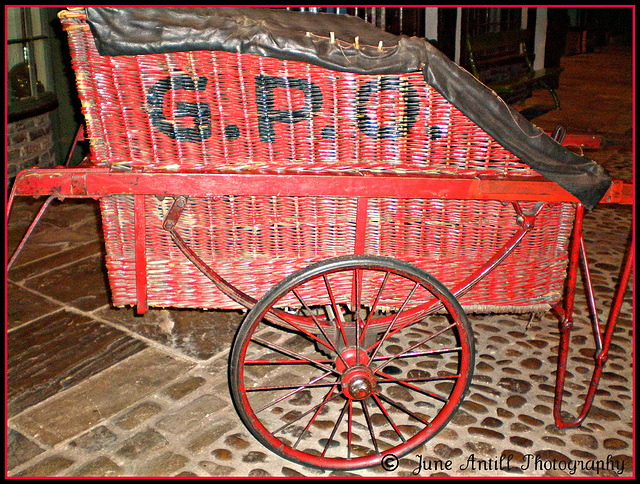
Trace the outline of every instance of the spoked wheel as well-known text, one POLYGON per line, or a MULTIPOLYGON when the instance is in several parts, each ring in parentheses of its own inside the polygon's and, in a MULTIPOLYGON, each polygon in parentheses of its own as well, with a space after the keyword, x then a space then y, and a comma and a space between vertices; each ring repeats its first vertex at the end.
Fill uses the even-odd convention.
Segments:
POLYGON ((272 288, 250 311, 239 330, 229 364, 231 393, 239 415, 250 432, 264 445, 285 458, 310 466, 333 469, 354 469, 378 465, 388 453, 399 458, 430 439, 447 424, 461 402, 470 382, 474 364, 473 336, 470 325, 459 303, 443 285, 423 270, 396 259, 367 256, 349 256, 335 258, 312 265, 291 275, 272 288))

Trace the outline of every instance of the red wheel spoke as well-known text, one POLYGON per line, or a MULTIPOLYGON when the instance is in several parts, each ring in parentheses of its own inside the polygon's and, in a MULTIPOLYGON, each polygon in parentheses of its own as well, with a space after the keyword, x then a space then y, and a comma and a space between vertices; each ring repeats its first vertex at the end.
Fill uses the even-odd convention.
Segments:
POLYGON ((413 288, 392 320, 389 324, 386 330, 384 335, 377 343, 377 345, 371 357, 372 361, 385 340, 389 335, 389 333, 393 325, 408 303, 413 296, 419 285, 419 282, 416 282, 413 288))
POLYGON ((309 388, 322 387, 335 384, 333 383, 315 384, 332 373, 328 372, 323 375, 313 379, 308 384, 292 386, 274 387, 262 387, 247 389, 248 392, 255 391, 272 390, 274 391, 290 389, 294 389, 294 391, 288 393, 265 405, 255 412, 259 413, 275 404, 280 402, 296 394, 302 390, 309 388))
POLYGON ((372 396, 376 403, 391 426, 392 426, 396 433, 402 441, 403 442, 405 442, 405 439, 399 429, 396 425, 391 418, 391 417, 387 411, 382 404, 382 403, 379 398, 376 394, 373 394, 372 396))
POLYGON ((376 310, 380 299, 383 292, 389 276, 389 272, 386 272, 383 280, 380 287, 375 299, 372 305, 366 322, 364 326, 361 334, 359 343, 361 344, 364 337, 367 329, 372 319, 372 317, 376 310))
MULTIPOLYGON (((340 394, 333 395, 335 396, 331 396, 339 384, 335 383, 332 388, 327 394, 320 405, 316 406, 314 414, 303 430, 294 444, 292 448, 296 448, 298 444, 315 420, 326 403, 327 403, 340 394)), ((303 417, 315 409, 312 409, 301 415, 299 418, 303 417)), ((297 419, 293 421, 297 421, 297 419)))
POLYGON ((323 457, 324 457, 331 443, 332 442, 338 427, 341 422, 347 408, 350 403, 350 399, 347 399, 338 418, 332 430, 332 432, 327 442, 321 455, 323 457))
POLYGON ((437 377, 412 378, 402 379, 395 379, 391 378, 377 381, 379 383, 398 383, 398 384, 410 382, 413 383, 422 382, 441 381, 452 380, 456 380, 460 378, 459 374, 452 375, 437 377))
POLYGON ((342 335, 345 346, 348 346, 347 338, 344 329, 341 318, 341 314, 337 306, 333 292, 331 289, 329 282, 326 276, 327 275, 323 275, 324 282, 330 299, 334 314, 336 325, 339 328, 342 335))
MULTIPOLYGON (((439 309, 444 306, 440 300, 436 297, 433 297, 430 301, 421 304, 408 310, 394 322, 392 331, 386 337, 390 337, 411 325, 421 322, 428 316, 432 314, 439 309), (435 307, 434 304, 438 304, 435 307)), ((379 321, 389 319, 390 315, 385 317, 379 318, 379 321)))
POLYGON ((340 374, 338 371, 322 363, 322 362, 297 353, 270 342, 262 340, 254 336, 251 340, 269 348, 273 349, 287 355, 300 360, 304 360, 312 364, 329 372, 334 373, 340 374))
POLYGON ((418 352, 406 353, 400 355, 378 356, 376 357, 375 361, 384 361, 392 359, 401 358, 421 357, 438 354, 442 354, 452 352, 460 351, 463 349, 460 347, 452 347, 450 348, 444 348, 428 350, 418 352))
POLYGON ((353 271, 353 280, 352 307, 352 313, 357 314, 361 306, 362 288, 363 274, 362 269, 358 268, 353 271))
POLYGON ((361 400, 361 406, 362 406, 366 421, 372 441, 374 448, 376 454, 379 455, 380 453, 378 446, 377 440, 374 433, 373 427, 365 401, 366 400, 361 400))
POLYGON ((351 457, 350 453, 352 438, 352 425, 353 409, 352 400, 349 400, 349 404, 348 425, 348 432, 347 453, 347 459, 349 460, 351 457))
POLYGON ((360 344, 359 340, 360 322, 360 315, 362 284, 363 274, 361 269, 356 269, 353 274, 354 298, 353 296, 352 306, 353 318, 355 326, 356 361, 357 366, 360 364, 360 344))
MULTIPOLYGON (((245 365, 266 365, 271 364, 284 365, 309 364, 308 361, 296 359, 297 360, 245 360, 245 365)), ((314 360, 320 363, 329 364, 333 363, 333 360, 325 359, 321 360, 314 360)), ((378 358, 379 361, 382 358, 378 358)))
MULTIPOLYGON (((301 388, 299 389, 315 388, 319 388, 331 386, 334 383, 320 383, 318 384, 312 383, 303 386, 297 385, 269 386, 255 387, 246 389, 247 392, 266 391, 273 391, 294 389, 301 388)), ((324 376, 317 378, 323 378, 324 376)), ((386 380, 382 382, 387 382, 386 380)))
POLYGON ((286 423, 282 426, 272 432, 273 435, 282 431, 312 412, 316 412, 311 420, 307 426, 307 429, 319 413, 324 405, 337 398, 341 395, 340 393, 332 394, 335 390, 339 384, 336 383, 328 393, 324 401, 308 410, 292 420, 286 423))
MULTIPOLYGON (((413 390, 418 392, 426 396, 428 396, 445 403, 447 402, 447 399, 440 396, 436 394, 422 389, 403 380, 397 380, 397 384, 413 390)), ((387 379, 391 380, 395 379, 393 377, 380 371, 380 375, 381 375, 387 379)))
POLYGON ((431 424, 409 410, 401 404, 393 401, 382 394, 378 394, 379 398, 380 398, 386 402, 404 412, 411 417, 429 427, 431 424))
POLYGON ((360 348, 361 350, 360 341, 360 321, 359 317, 355 317, 355 329, 356 361, 356 365, 360 365, 360 348))
POLYGON ((281 310, 270 310, 269 314, 276 316, 278 320, 291 326, 297 330, 303 333, 315 341, 316 341, 334 352, 334 348, 316 336, 299 325, 298 325, 293 322, 287 317, 287 313, 281 310))
POLYGON ((347 362, 345 361, 343 357, 338 351, 335 347, 333 343, 326 333, 309 307, 300 295, 293 288, 292 292, 304 307, 308 311, 319 330, 327 341, 331 350, 335 352, 345 365, 348 366, 347 362))
POLYGON ((413 345, 400 353, 397 354, 383 363, 383 364, 376 368, 376 371, 380 370, 386 366, 392 361, 408 353, 408 352, 438 336, 448 330, 456 326, 456 323, 452 323, 452 324, 433 334, 413 345))

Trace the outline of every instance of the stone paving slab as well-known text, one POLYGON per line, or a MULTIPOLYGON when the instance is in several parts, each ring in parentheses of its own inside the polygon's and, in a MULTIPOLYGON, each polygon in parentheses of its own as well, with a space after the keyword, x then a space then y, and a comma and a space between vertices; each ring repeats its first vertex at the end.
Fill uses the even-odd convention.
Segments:
POLYGON ((39 294, 29 291, 9 281, 7 287, 7 299, 12 302, 7 308, 7 329, 10 330, 17 328, 33 319, 35 315, 44 315, 59 310, 62 306, 48 299, 39 294), (24 308, 28 308, 27 312, 24 308))
POLYGON ((23 435, 11 428, 7 429, 7 442, 6 446, 7 452, 7 470, 10 471, 33 459, 46 451, 23 435))
POLYGON ((85 316, 62 310, 10 332, 7 339, 9 364, 7 375, 9 390, 7 394, 8 401, 7 412, 10 417, 19 413, 27 408, 37 404, 62 391, 99 373, 147 347, 144 343, 112 327, 96 322, 85 316))
MULTIPOLYGON (((66 250, 72 250, 101 239, 101 233, 100 226, 95 224, 94 220, 99 216, 99 209, 97 203, 87 204, 85 200, 71 200, 61 201, 53 200, 38 228, 31 236, 28 243, 14 263, 15 269, 24 263, 36 261, 53 255, 57 255, 66 250)), ((29 225, 44 202, 46 197, 31 198, 21 197, 20 203, 15 205, 12 215, 12 230, 8 232, 7 246, 9 255, 13 253, 29 225)))
POLYGON ((237 329, 244 316, 240 311, 216 311, 150 308, 146 314, 138 315, 133 308, 120 308, 104 307, 94 313, 102 320, 111 322, 136 334, 170 348, 190 358, 201 360, 206 360, 229 348, 231 345, 237 329))
POLYGON ((33 290, 69 305, 84 311, 91 311, 109 304, 108 282, 104 269, 104 257, 100 254, 89 257, 29 279, 23 283, 24 287, 33 290), (71 285, 68 281, 74 281, 71 285))
POLYGON ((123 410, 172 380, 189 369, 193 365, 152 349, 148 349, 135 355, 62 393, 58 394, 44 402, 21 413, 11 421, 23 434, 52 447, 91 428, 103 420, 123 410))

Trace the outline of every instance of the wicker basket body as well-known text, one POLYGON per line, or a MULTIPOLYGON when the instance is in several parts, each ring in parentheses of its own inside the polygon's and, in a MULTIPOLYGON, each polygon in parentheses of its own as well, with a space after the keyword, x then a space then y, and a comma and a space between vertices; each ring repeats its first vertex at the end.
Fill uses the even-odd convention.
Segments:
MULTIPOLYGON (((218 169, 238 171, 297 171, 303 173, 432 173, 458 175, 481 173, 538 176, 425 83, 421 72, 397 76, 369 76, 332 71, 311 65, 251 55, 206 51, 111 57, 99 55, 81 10, 62 18, 69 41, 94 162, 144 171, 194 171, 218 169)), ((205 262, 243 291, 257 298, 287 274, 318 260, 354 252, 356 199, 345 197, 236 197, 231 195, 217 199, 191 199, 180 220, 178 230, 205 262)), ((468 275, 504 244, 517 227, 513 207, 496 202, 407 199, 370 199, 368 209, 365 253, 395 257, 420 265, 450 287, 468 275)), ((460 302, 481 310, 532 310, 558 301, 566 274, 567 248, 575 209, 569 203, 545 207, 533 232, 503 264, 460 302)), ((160 225, 172 202, 151 196, 145 198, 148 305, 153 306, 238 308, 185 258, 160 225)), ((114 196, 101 199, 108 267, 114 305, 136 304, 133 196, 114 196)))
MULTIPOLYGON (((198 255, 234 285, 255 298, 259 298, 285 276, 314 262, 334 256, 353 254, 356 222, 356 200, 352 198, 318 197, 229 197, 219 199, 191 199, 180 221, 179 232, 184 239, 189 241, 198 255)), ((365 253, 390 256, 416 264, 431 273, 449 287, 467 277, 501 247, 517 228, 513 208, 498 202, 408 199, 369 199, 365 253)), ((544 209, 535 228, 512 255, 460 301, 469 310, 514 312, 540 310, 560 299, 566 274, 567 244, 575 209, 569 204, 559 204, 544 209)), ((148 302, 150 306, 232 308, 240 307, 221 293, 178 249, 161 225, 173 201, 149 196, 145 199, 146 215, 148 302)), ((113 196, 101 200, 109 274, 115 306, 136 304, 133 196, 113 196)))

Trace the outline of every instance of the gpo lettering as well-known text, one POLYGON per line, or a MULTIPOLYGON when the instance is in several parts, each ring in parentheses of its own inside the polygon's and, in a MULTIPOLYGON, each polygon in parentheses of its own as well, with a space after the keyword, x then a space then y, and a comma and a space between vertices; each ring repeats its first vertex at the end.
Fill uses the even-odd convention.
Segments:
MULTIPOLYGON (((385 139, 406 137, 414 126, 420 113, 420 102, 418 93, 408 82, 394 76, 383 76, 378 80, 369 80, 360 86, 356 94, 356 125, 362 134, 375 139, 385 139), (370 104, 376 96, 384 91, 397 91, 403 97, 404 111, 397 123, 389 123, 379 127, 377 120, 370 113, 370 104)), ((292 124, 311 119, 323 109, 323 94, 319 86, 310 80, 291 77, 260 75, 255 76, 255 88, 259 138, 262 142, 273 143, 276 139, 275 123, 285 123, 292 124), (280 109, 276 107, 275 96, 275 89, 289 90, 291 95, 302 94, 303 104, 293 109, 280 109)), ((201 142, 212 136, 211 109, 209 103, 202 101, 195 102, 177 101, 170 108, 174 118, 189 118, 193 121, 179 124, 170 121, 166 113, 166 96, 171 91, 175 93, 181 90, 203 93, 207 86, 208 80, 206 76, 173 75, 159 79, 149 90, 147 96, 148 113, 151 123, 157 130, 173 139, 189 142, 201 142)), ((225 136, 229 139, 239 138, 239 128, 231 124, 225 127, 225 136)), ((331 128, 322 129, 321 136, 326 139, 334 138, 335 134, 331 128)), ((440 133, 431 133, 431 138, 437 138, 440 133)))
POLYGON ((164 113, 165 97, 168 91, 172 90, 177 91, 182 90, 204 92, 208 79, 204 76, 199 76, 195 79, 187 75, 175 75, 162 78, 150 89, 147 96, 148 112, 152 125, 159 131, 175 140, 196 142, 204 140, 212 135, 211 122, 211 112, 209 104, 205 102, 177 102, 173 111, 174 117, 184 117, 193 119, 193 126, 177 126, 168 120, 164 113))

